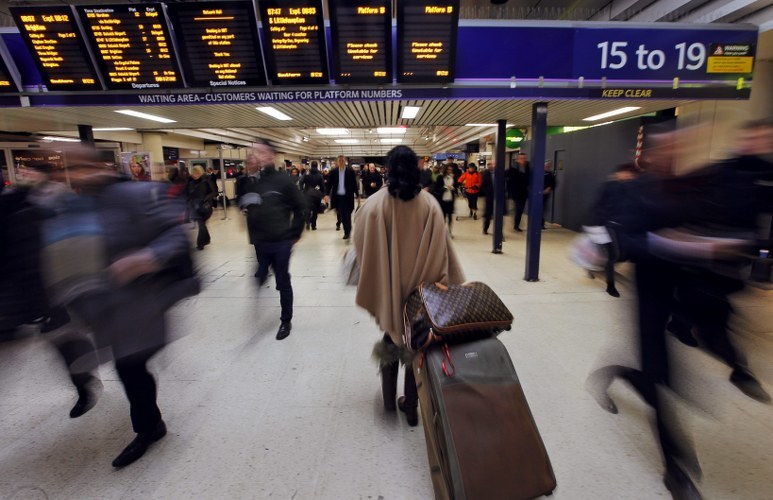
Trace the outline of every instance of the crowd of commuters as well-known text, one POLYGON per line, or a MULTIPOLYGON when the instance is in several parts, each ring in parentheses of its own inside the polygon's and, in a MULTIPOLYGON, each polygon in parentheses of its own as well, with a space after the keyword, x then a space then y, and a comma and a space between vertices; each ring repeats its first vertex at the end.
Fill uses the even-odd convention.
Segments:
MULTIPOLYGON (((195 245, 200 251, 211 242, 206 223, 218 190, 214 173, 195 165, 188 176, 177 168, 168 169, 168 183, 136 182, 96 164, 86 151, 69 165, 66 180, 55 164, 31 164, 18 174, 21 186, 0 196, 1 259, 6 275, 0 290, 5 321, 13 315, 17 324, 37 322, 55 346, 68 369, 78 398, 69 415, 75 419, 94 407, 99 396, 98 350, 109 352, 129 402, 131 423, 136 436, 112 463, 121 468, 137 460, 167 432, 157 400, 156 382, 146 364, 166 344, 165 312, 181 299, 197 293, 198 286, 182 221, 194 221, 198 228, 195 245)), ((606 292, 619 298, 614 279, 614 263, 632 260, 637 294, 640 367, 609 365, 592 373, 588 385, 603 408, 616 414, 618 408, 605 391, 615 377, 629 382, 654 410, 657 434, 665 462, 664 482, 675 498, 701 498, 691 477, 701 474, 698 458, 669 409, 663 391, 673 387, 666 336, 669 331, 691 347, 704 346, 731 367, 730 381, 749 397, 767 403, 770 398, 729 336, 730 296, 744 287, 742 254, 757 244, 758 214, 772 212, 770 192, 762 189, 773 181, 773 166, 766 156, 773 152, 773 126, 765 121, 745 125, 738 155, 682 176, 674 173, 673 159, 683 145, 679 133, 650 134, 640 162, 619 167, 601 189, 585 224, 604 236, 606 292), (702 259, 673 250, 698 236, 733 242, 733 251, 702 259)), ((257 143, 247 151, 244 172, 236 178, 235 192, 257 260, 256 280, 263 287, 273 271, 281 305, 277 341, 291 335, 294 297, 289 269, 292 250, 305 230, 317 230, 317 215, 328 206, 336 211, 336 227, 353 246, 360 272, 355 301, 373 316, 383 336, 373 351, 379 361, 385 410, 403 412, 410 426, 418 425, 418 397, 410 359, 403 349, 403 305, 408 295, 422 282, 460 283, 465 279, 450 238, 457 197, 466 197, 470 218, 477 221, 478 197, 484 202, 482 232, 487 235, 493 215, 496 168, 490 161, 481 174, 474 163, 425 166, 411 149, 401 145, 388 152, 384 173, 372 162, 357 172, 343 155, 336 158, 333 169, 321 170, 315 160, 307 168, 278 169, 271 144, 257 143), (399 361, 406 363, 403 397, 396 398, 399 361)), ((506 190, 515 204, 513 229, 519 232, 533 172, 525 154, 505 171, 506 190)), ((542 197, 544 204, 558 187, 551 163, 545 162, 542 197)))

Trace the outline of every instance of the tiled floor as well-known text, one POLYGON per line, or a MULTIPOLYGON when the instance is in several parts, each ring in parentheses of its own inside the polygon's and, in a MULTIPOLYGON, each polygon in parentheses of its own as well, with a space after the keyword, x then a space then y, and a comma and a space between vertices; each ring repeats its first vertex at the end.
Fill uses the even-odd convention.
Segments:
MULTIPOLYGON (((105 390, 95 409, 75 421, 66 416, 76 397, 55 351, 35 334, 0 344, 0 498, 172 499, 185 498, 375 499, 404 500, 432 498, 422 427, 410 428, 399 415, 384 413, 380 400, 380 382, 369 352, 380 334, 370 317, 353 304, 354 289, 342 286, 338 263, 347 244, 335 230, 333 213, 322 215, 317 232, 307 232, 295 249, 291 267, 296 302, 292 336, 278 343, 274 338, 280 309, 272 280, 260 290, 254 282, 255 255, 247 242, 241 216, 234 210, 226 222, 218 210, 210 222, 213 244, 196 254, 205 286, 201 294, 178 305, 168 316, 174 341, 152 361, 159 381, 159 402, 170 432, 138 462, 122 470, 114 470, 109 463, 133 436, 122 388, 110 364, 100 368, 105 390)), ((591 280, 565 257, 572 233, 555 227, 543 231, 540 282, 524 282, 525 233, 505 232, 504 255, 492 255, 490 238, 481 234, 480 221, 464 220, 454 224, 455 243, 468 278, 489 283, 517 317, 513 329, 499 337, 509 349, 552 461, 558 482, 555 499, 653 499, 670 497, 661 480, 661 459, 652 434, 647 407, 626 387, 616 382, 610 391, 621 411, 617 416, 603 412, 583 387, 587 374, 598 365, 635 359, 632 348, 634 296, 630 282, 621 278, 619 300, 605 294, 603 279, 591 280)), ((691 403, 679 405, 695 440, 705 476, 698 484, 707 499, 773 499, 773 408, 747 398, 726 381, 729 370, 707 354, 670 340, 691 403)), ((750 289, 737 296, 739 341, 746 347, 753 368, 768 389, 773 389, 773 292, 750 289)), ((624 264, 619 271, 631 275, 624 264)))

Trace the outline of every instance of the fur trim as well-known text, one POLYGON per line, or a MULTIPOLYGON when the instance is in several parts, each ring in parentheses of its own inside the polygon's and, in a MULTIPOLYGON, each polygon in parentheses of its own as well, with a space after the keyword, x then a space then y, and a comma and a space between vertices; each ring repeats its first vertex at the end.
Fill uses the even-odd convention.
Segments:
POLYGON ((381 340, 374 344, 371 356, 378 365, 380 369, 399 360, 404 365, 410 365, 413 360, 414 354, 406 349, 391 343, 387 343, 381 340))

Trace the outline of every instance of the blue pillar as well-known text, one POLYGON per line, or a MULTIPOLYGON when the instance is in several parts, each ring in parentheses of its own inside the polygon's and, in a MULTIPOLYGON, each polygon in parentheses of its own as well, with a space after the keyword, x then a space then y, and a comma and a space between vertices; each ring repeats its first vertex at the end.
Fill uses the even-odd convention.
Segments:
POLYGON ((541 102, 533 104, 532 111, 532 146, 531 150, 528 207, 527 241, 524 279, 528 281, 539 281, 539 263, 542 227, 544 178, 543 174, 546 148, 547 114, 547 103, 541 102))
POLYGON ((503 231, 503 220, 505 209, 505 152, 506 130, 506 120, 501 119, 497 121, 497 134, 495 160, 494 183, 494 210, 493 214, 494 220, 493 245, 492 253, 498 254, 502 253, 503 231))

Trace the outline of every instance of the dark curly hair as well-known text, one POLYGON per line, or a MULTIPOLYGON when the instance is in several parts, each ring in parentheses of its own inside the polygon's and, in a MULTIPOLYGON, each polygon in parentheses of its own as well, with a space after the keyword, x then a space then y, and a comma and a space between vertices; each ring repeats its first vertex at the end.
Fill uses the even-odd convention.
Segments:
POLYGON ((391 196, 407 201, 413 199, 421 191, 420 180, 420 171, 418 167, 418 159, 415 153, 410 147, 400 145, 394 148, 387 154, 387 173, 386 178, 388 186, 388 191, 391 196))

